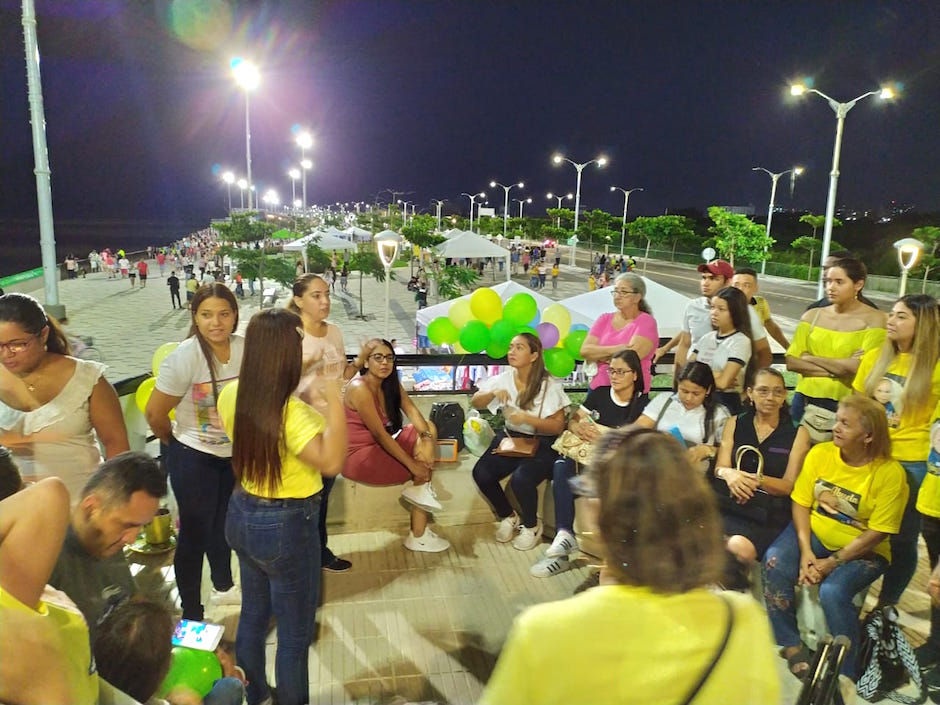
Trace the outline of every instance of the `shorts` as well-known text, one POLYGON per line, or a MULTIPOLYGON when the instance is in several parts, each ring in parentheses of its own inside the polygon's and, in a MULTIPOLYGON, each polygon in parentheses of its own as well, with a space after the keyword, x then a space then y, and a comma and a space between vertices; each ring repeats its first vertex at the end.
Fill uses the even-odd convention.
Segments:
MULTIPOLYGON (((372 443, 358 448, 349 453, 342 474, 346 479, 370 485, 383 486, 399 485, 411 481, 413 476, 408 469, 385 451, 376 441, 372 443)), ((418 437, 418 433, 414 426, 410 424, 403 428, 395 439, 396 443, 404 450, 407 455, 412 456, 418 437)))

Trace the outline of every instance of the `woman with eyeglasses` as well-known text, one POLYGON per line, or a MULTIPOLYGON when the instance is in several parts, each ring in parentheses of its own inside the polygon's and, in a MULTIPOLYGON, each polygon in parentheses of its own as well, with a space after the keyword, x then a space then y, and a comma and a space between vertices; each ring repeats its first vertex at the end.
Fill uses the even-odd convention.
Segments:
POLYGON ((364 364, 359 377, 355 378, 346 386, 344 396, 345 412, 349 436, 346 462, 342 473, 345 478, 368 485, 386 486, 406 484, 401 496, 411 507, 410 533, 403 542, 406 549, 418 552, 441 552, 450 548, 450 543, 428 527, 430 513, 442 509, 430 483, 436 456, 437 431, 433 423, 425 419, 400 383, 392 343, 383 339, 372 339, 366 343, 364 364), (403 417, 407 417, 411 423, 403 425, 403 417))
POLYGON ((67 336, 56 320, 48 316, 37 300, 25 294, 10 293, 0 297, 0 444, 10 448, 27 482, 53 476, 62 478, 74 502, 78 501, 82 488, 103 459, 99 447, 99 441, 107 459, 130 449, 119 400, 114 389, 103 376, 105 364, 71 357, 67 336))
POLYGON ((793 425, 786 402, 787 392, 783 375, 773 368, 764 368, 755 373, 753 384, 746 388, 748 403, 746 410, 725 422, 714 475, 714 488, 718 495, 727 549, 732 558, 724 585, 730 588, 745 588, 748 574, 754 561, 761 559, 766 550, 791 520, 789 496, 810 446, 810 440, 806 430, 793 425), (736 461, 739 450, 745 446, 756 448, 763 459, 762 480, 756 476, 761 462, 755 453, 748 451, 741 454, 740 469, 736 461))
POLYGON ((702 475, 691 466, 678 441, 668 436, 632 425, 604 434, 585 479, 585 490, 594 490, 587 504, 605 558, 599 585, 568 599, 531 606, 516 618, 496 665, 479 701, 479 705, 569 705, 576 702, 597 705, 647 705, 651 703, 691 703, 698 705, 725 705, 729 703, 777 703, 780 699, 780 685, 766 617, 752 596, 736 593, 716 593, 712 587, 722 574, 723 554, 720 523, 712 493, 702 475))
POLYGON ((651 363, 658 341, 658 328, 649 306, 644 299, 647 288, 642 277, 633 273, 624 273, 616 276, 611 292, 616 312, 601 314, 589 331, 580 351, 585 361, 597 363, 597 372, 589 384, 591 389, 611 385, 607 372, 611 355, 623 350, 633 350, 641 360, 644 389, 651 389, 651 363))

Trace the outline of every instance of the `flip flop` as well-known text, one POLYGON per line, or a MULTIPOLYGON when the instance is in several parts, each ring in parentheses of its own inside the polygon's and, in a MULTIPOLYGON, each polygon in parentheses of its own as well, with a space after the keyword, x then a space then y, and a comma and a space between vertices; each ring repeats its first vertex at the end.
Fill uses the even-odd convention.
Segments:
POLYGON ((805 645, 801 644, 798 650, 786 658, 789 670, 799 681, 804 681, 809 677, 813 658, 812 654, 805 645), (794 670, 796 666, 805 665, 805 669, 794 670))

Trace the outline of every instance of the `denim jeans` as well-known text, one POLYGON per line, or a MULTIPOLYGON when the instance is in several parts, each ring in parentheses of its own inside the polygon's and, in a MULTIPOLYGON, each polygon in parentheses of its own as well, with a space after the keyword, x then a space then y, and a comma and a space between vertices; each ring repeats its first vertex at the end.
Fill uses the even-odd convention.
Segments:
POLYGON ((565 457, 558 457, 553 466, 552 486, 555 512, 555 518, 556 530, 566 530, 574 535, 575 495, 568 481, 575 475, 576 462, 572 459, 565 457))
POLYGON ((308 700, 308 652, 315 633, 315 616, 319 599, 321 559, 318 527, 320 494, 303 499, 268 500, 238 491, 232 495, 226 525, 226 536, 239 558, 242 589, 242 607, 236 638, 236 653, 248 679, 247 700, 250 705, 257 705, 271 695, 266 680, 265 642, 272 613, 277 623, 277 645, 275 669, 278 702, 282 705, 301 705, 308 700))
MULTIPOLYGON (((852 648, 843 663, 841 673, 857 681, 858 676, 857 651, 860 635, 858 616, 860 610, 852 603, 855 595, 868 586, 884 572, 888 564, 884 558, 873 553, 864 557, 846 562, 836 568, 819 585, 819 597, 830 633, 834 636, 845 635, 851 640, 852 648)), ((776 641, 783 648, 801 645, 797 623, 795 601, 795 587, 799 574, 801 554, 794 525, 792 521, 765 553, 762 566, 764 600, 776 641)), ((811 535, 811 546, 815 556, 822 558, 834 553, 822 545, 815 535, 811 535)))
POLYGON ((318 523, 321 551, 321 563, 324 567, 329 565, 337 558, 328 547, 327 544, 328 537, 327 532, 327 523, 328 501, 330 493, 336 481, 336 477, 326 477, 322 477, 323 489, 321 496, 319 511, 318 523))
POLYGON ((242 705, 245 693, 245 687, 239 679, 232 677, 224 677, 215 681, 210 691, 203 700, 203 705, 242 705))
POLYGON ((891 553, 891 564, 885 573, 880 595, 880 603, 885 604, 897 604, 915 572, 918 559, 918 539, 921 529, 921 515, 916 509, 916 502, 919 489, 927 471, 926 461, 901 463, 906 472, 908 482, 909 496, 904 512, 899 533, 890 537, 891 553))
POLYGON ((525 527, 533 528, 537 525, 538 485, 552 476, 552 466, 557 453, 550 448, 556 436, 538 436, 539 446, 535 456, 525 458, 500 456, 492 453, 506 434, 502 431, 496 434, 487 451, 481 456, 475 465, 472 472, 475 483, 492 505, 499 519, 507 518, 514 512, 500 481, 511 474, 510 485, 519 505, 522 522, 525 527))
POLYGON ((179 507, 179 531, 174 561, 175 573, 184 619, 203 621, 203 606, 201 602, 201 581, 204 555, 208 559, 212 583, 216 589, 225 591, 232 587, 231 552, 224 533, 226 513, 234 485, 234 476, 230 459, 208 454, 184 445, 174 437, 168 446, 164 447, 164 455, 171 485, 179 507))

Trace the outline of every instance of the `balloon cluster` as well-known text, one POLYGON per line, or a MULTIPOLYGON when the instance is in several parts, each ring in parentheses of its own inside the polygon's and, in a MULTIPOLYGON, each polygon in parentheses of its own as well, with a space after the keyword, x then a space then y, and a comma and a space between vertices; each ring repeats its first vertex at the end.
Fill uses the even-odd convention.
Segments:
MULTIPOLYGON (((152 359, 152 370, 154 376, 143 381, 138 387, 135 394, 135 402, 140 411, 144 412, 151 395, 155 388, 156 380, 160 365, 166 357, 178 347, 179 342, 169 342, 163 344, 156 350, 152 359)), ((169 418, 173 419, 175 410, 171 410, 169 418)))
POLYGON ((518 293, 503 303, 498 294, 490 288, 477 289, 469 298, 458 299, 453 302, 446 317, 438 317, 428 325, 427 336, 435 345, 452 344, 457 352, 476 353, 484 352, 492 358, 499 359, 506 355, 513 336, 522 333, 529 333, 538 337, 542 343, 545 366, 551 374, 559 378, 566 377, 574 371, 577 360, 581 360, 580 350, 589 328, 581 323, 572 325, 569 311, 558 302, 549 306, 540 314, 535 300, 529 293, 518 293))

